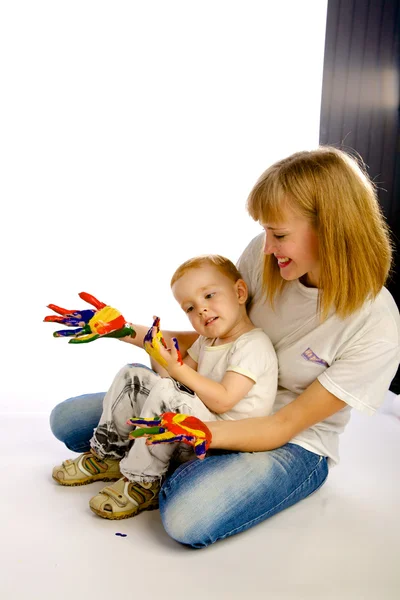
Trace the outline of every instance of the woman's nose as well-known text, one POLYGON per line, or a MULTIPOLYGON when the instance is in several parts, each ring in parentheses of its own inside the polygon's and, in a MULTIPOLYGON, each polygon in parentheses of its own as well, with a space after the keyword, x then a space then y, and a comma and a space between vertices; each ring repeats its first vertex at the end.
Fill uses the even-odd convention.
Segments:
POLYGON ((274 253, 274 249, 275 249, 274 245, 271 241, 266 238, 264 246, 264 251, 263 249, 264 254, 268 254, 266 255, 272 254, 274 253))

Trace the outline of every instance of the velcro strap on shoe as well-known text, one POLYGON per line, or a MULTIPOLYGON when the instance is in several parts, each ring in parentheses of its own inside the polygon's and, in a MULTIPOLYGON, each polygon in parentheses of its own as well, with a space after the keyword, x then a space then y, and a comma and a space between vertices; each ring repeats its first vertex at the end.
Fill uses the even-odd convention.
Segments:
POLYGON ((77 474, 77 470, 76 465, 74 460, 68 459, 62 463, 62 465, 67 473, 70 477, 78 475, 77 474))
POLYGON ((119 494, 111 487, 107 487, 100 491, 103 494, 113 499, 118 506, 122 508, 127 506, 129 502, 135 506, 138 506, 138 504, 133 498, 129 497, 124 494, 119 494))

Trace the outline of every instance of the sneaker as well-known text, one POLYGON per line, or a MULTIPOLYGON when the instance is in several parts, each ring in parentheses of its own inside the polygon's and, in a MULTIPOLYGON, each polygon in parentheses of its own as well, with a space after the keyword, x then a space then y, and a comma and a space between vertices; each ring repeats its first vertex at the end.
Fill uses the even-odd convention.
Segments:
POLYGON ((58 483, 65 486, 72 486, 85 485, 97 481, 113 481, 118 480, 121 476, 119 468, 119 461, 114 459, 100 459, 90 451, 79 456, 75 459, 69 459, 63 462, 61 466, 54 467, 52 474, 53 479, 58 483))
POLYGON ((158 480, 146 483, 132 482, 124 477, 113 484, 104 488, 101 492, 90 500, 89 505, 92 511, 102 518, 111 519, 122 519, 132 517, 145 510, 153 510, 158 508, 158 497, 162 482, 158 480))

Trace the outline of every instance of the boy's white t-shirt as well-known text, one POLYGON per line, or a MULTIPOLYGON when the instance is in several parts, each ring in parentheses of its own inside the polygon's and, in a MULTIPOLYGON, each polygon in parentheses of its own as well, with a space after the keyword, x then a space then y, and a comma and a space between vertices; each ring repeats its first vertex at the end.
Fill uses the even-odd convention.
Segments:
POLYGON ((197 372, 210 379, 220 383, 227 371, 233 371, 249 378, 255 382, 248 394, 226 413, 216 414, 217 419, 226 420, 234 420, 252 417, 264 416, 271 414, 277 391, 278 370, 276 353, 271 342, 262 329, 256 328, 242 335, 233 342, 217 346, 213 345, 214 340, 200 336, 188 350, 189 355, 198 365, 197 372))
POLYGON ((317 314, 318 289, 305 287, 297 280, 289 282, 275 302, 274 310, 267 302, 262 287, 264 232, 251 242, 239 259, 238 268, 249 287, 251 302, 249 315, 253 323, 264 330, 272 342, 278 357, 279 372, 278 391, 273 409, 274 413, 292 401, 316 379, 330 392, 347 403, 346 407, 332 416, 295 436, 291 441, 315 453, 328 457, 331 464, 339 462, 338 437, 350 419, 351 407, 372 415, 381 404, 398 367, 400 356, 400 319, 397 307, 390 293, 384 287, 374 300, 365 302, 361 309, 345 319, 340 319, 333 310, 322 324, 317 314))

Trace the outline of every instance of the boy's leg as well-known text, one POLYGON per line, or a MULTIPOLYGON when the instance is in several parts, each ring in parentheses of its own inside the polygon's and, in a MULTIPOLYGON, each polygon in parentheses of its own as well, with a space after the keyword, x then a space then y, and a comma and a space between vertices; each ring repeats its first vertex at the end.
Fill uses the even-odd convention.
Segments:
MULTIPOLYGON (((165 412, 170 412, 193 415, 203 420, 215 420, 216 416, 203 403, 195 393, 171 378, 164 378, 157 381, 151 391, 143 407, 139 416, 146 418, 156 417, 165 412)), ((149 482, 161 479, 168 469, 170 460, 180 444, 174 443, 169 443, 150 446, 146 445, 144 438, 139 438, 121 461, 120 466, 121 471, 130 481, 149 482)))
MULTIPOLYGON (((120 463, 121 473, 125 476, 112 485, 105 488, 89 502, 90 508, 99 516, 110 519, 119 519, 131 517, 144 510, 150 510, 158 507, 158 494, 161 487, 162 477, 167 470, 172 455, 179 444, 163 444, 152 446, 146 446, 144 439, 137 439, 120 463)), ((164 412, 173 412, 189 414, 194 414, 203 420, 212 420, 216 418, 191 390, 169 378, 160 378, 153 386, 139 416, 146 418, 153 418, 164 412)))
POLYGON ((126 423, 130 417, 139 416, 145 404, 154 385, 160 380, 160 376, 150 369, 140 364, 130 364, 123 367, 116 376, 103 401, 103 411, 98 425, 90 442, 91 450, 100 458, 108 457, 118 460, 122 459, 133 443, 128 436, 134 427, 126 423))
POLYGON ((73 459, 67 460, 53 469, 53 477, 59 484, 72 486, 87 484, 97 480, 112 481, 120 478, 119 461, 125 454, 132 442, 128 438, 128 433, 132 430, 131 426, 126 425, 126 421, 129 417, 138 415, 147 398, 152 384, 160 378, 153 371, 142 365, 127 365, 120 370, 103 400, 103 409, 99 423, 90 442, 91 450, 73 459))

